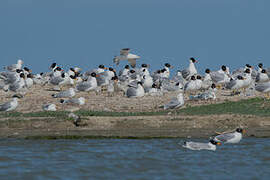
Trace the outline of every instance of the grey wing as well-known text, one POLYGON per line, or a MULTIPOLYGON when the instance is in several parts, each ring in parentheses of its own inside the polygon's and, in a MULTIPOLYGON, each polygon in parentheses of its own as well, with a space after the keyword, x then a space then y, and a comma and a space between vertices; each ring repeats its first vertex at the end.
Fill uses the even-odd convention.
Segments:
POLYGON ((50 83, 54 85, 57 85, 64 80, 63 79, 62 77, 55 77, 51 79, 50 82, 50 83))
POLYGON ((13 64, 6 67, 6 69, 10 71, 12 71, 16 70, 17 66, 17 64, 13 64))
POLYGON ((138 86, 138 81, 136 80, 132 81, 127 85, 130 87, 132 87, 137 88, 138 86))
POLYGON ((185 79, 190 75, 190 71, 187 69, 185 69, 181 71, 183 78, 185 79))
POLYGON ((133 69, 134 68, 136 67, 136 59, 128 59, 128 61, 133 69))
POLYGON ((235 137, 236 136, 232 133, 225 133, 227 134, 222 134, 215 137, 216 140, 223 142, 225 142, 235 137))
POLYGON ((267 74, 270 78, 270 67, 266 69, 267 74))
POLYGON ((209 148, 209 145, 206 143, 191 142, 190 141, 188 145, 191 147, 191 148, 196 150, 205 149, 209 148))
POLYGON ((232 89, 236 84, 236 80, 231 80, 230 82, 226 83, 226 86, 224 86, 228 89, 232 89))
POLYGON ((18 90, 19 88, 20 90, 20 84, 16 82, 14 83, 9 85, 9 90, 14 91, 14 92, 18 90))
POLYGON ((164 105, 164 109, 172 109, 178 106, 179 104, 180 106, 180 103, 177 98, 173 98, 168 104, 164 105))
POLYGON ((211 72, 210 75, 213 81, 215 82, 219 82, 224 80, 225 76, 224 74, 217 72, 211 72))
POLYGON ((0 111, 5 111, 11 107, 11 103, 9 102, 5 103, 0 105, 0 111))
POLYGON ((90 88, 91 88, 91 84, 86 82, 83 82, 79 84, 76 86, 76 89, 79 91, 85 91, 90 88))
POLYGON ((258 92, 262 92, 269 88, 270 88, 270 82, 265 82, 267 83, 262 83, 258 84, 255 86, 255 90, 260 91, 258 92))
POLYGON ((126 93, 127 97, 133 97, 137 95, 137 92, 135 88, 131 87, 129 88, 128 88, 126 93))

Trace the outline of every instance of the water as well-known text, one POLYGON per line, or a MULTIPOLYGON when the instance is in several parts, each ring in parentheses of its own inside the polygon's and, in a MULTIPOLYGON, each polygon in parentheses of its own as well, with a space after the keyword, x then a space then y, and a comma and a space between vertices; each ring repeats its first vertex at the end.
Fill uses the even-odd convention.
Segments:
MULTIPOLYGON (((87 140, 11 140, 9 139, 0 141, 0 179, 28 179, 36 179, 40 180, 47 179, 135 179, 211 179, 270 179, 270 139, 245 138, 238 145, 228 145, 220 146, 215 152, 209 151, 193 151, 182 148, 178 143, 185 141, 182 139, 162 139, 140 140, 119 140, 115 139, 87 140)), ((204 141, 202 138, 197 141, 204 141)))

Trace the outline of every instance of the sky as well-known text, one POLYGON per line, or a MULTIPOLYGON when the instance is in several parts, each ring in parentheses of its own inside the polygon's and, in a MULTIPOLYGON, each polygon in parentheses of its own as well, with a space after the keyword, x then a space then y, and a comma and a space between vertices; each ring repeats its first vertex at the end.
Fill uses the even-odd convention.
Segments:
MULTIPOLYGON (((270 25, 269 21, 270 13, 270 0, 161 0, 52 0, 0 0, 0 66, 2 67, 8 64, 14 64, 20 58, 24 60, 26 66, 32 68, 34 72, 41 72, 48 71, 49 64, 56 62, 65 68, 77 65, 85 70, 96 68, 99 64, 116 67, 112 62, 113 56, 118 55, 121 48, 131 48, 133 53, 141 56, 138 64, 149 63, 152 70, 160 69, 166 61, 173 65, 175 70, 183 69, 188 66, 190 57, 195 57, 199 62, 196 66, 201 73, 207 68, 215 70, 224 64, 233 69, 243 66, 247 63, 255 65, 262 61, 266 66, 270 66, 270 25)), ((121 62, 120 67, 124 66, 127 62, 121 62)))

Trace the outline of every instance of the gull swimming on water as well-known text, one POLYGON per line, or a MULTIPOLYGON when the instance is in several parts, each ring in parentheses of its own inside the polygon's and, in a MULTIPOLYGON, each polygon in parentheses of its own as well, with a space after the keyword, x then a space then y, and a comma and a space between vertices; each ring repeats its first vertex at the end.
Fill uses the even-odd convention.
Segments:
POLYGON ((2 104, 0 104, 0 111, 11 111, 17 108, 18 104, 18 102, 17 98, 13 98, 12 101, 7 102, 2 104))
POLYGON ((245 133, 245 129, 244 131, 242 128, 238 128, 234 131, 236 132, 228 133, 221 134, 215 137, 214 140, 218 142, 229 143, 239 143, 241 141, 243 133, 245 133))
POLYGON ((140 56, 133 54, 130 53, 130 48, 125 48, 120 51, 120 56, 115 56, 113 60, 113 62, 117 65, 119 65, 120 60, 128 60, 128 61, 131 66, 131 67, 135 68, 136 66, 136 60, 140 58, 140 56))
POLYGON ((210 150, 215 151, 216 149, 216 145, 221 145, 221 143, 216 141, 212 139, 207 143, 193 142, 192 141, 188 142, 184 142, 184 143, 183 147, 191 150, 210 150))

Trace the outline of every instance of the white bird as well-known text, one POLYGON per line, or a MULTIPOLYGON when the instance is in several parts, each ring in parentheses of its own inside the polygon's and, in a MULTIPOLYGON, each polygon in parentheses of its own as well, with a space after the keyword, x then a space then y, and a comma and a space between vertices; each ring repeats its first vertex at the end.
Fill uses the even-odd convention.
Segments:
POLYGON ((206 69, 205 72, 205 76, 202 82, 201 87, 203 90, 208 90, 211 86, 213 83, 212 79, 210 75, 210 69, 206 69))
POLYGON ((210 150, 215 151, 216 149, 216 145, 221 145, 221 143, 219 142, 214 141, 216 140, 211 139, 208 143, 192 142, 193 141, 188 142, 184 142, 184 143, 183 147, 191 150, 210 150))
POLYGON ((45 111, 56 111, 56 105, 54 104, 46 104, 42 106, 42 109, 45 111))
POLYGON ((15 92, 17 92, 21 90, 25 87, 25 76, 22 72, 20 75, 19 81, 18 79, 17 81, 13 83, 8 86, 8 90, 15 92))
POLYGON ((189 79, 189 77, 190 77, 197 74, 197 71, 194 63, 195 63, 199 62, 193 58, 192 56, 189 61, 190 61, 189 67, 188 68, 181 71, 182 75, 184 79, 189 79))
POLYGON ((9 71, 13 71, 13 72, 17 70, 18 69, 22 69, 22 66, 23 62, 20 58, 17 62, 17 64, 13 64, 8 66, 3 69, 5 69, 9 71))
POLYGON ((238 128, 234 131, 236 132, 228 133, 221 134, 215 137, 214 140, 218 142, 229 143, 239 143, 241 141, 243 134, 244 132, 245 134, 245 130, 242 129, 242 128, 238 128))
POLYGON ((143 76, 150 76, 149 69, 148 71, 149 65, 145 64, 142 64, 140 69, 139 72, 140 70, 140 75, 143 76))
POLYGON ((96 78, 98 75, 96 73, 92 72, 90 77, 88 77, 87 81, 83 81, 83 82, 77 84, 76 86, 76 90, 79 91, 83 91, 87 92, 92 90, 96 90, 97 86, 97 82, 96 78))
POLYGON ((229 68, 227 66, 223 65, 220 70, 212 72, 210 72, 211 79, 212 79, 214 83, 218 85, 222 85, 230 81, 229 68))
POLYGON ((191 77, 190 81, 185 84, 184 89, 185 92, 195 92, 197 89, 196 77, 195 76, 191 76, 191 77))
POLYGON ((75 89, 73 88, 68 88, 70 89, 57 93, 58 94, 53 94, 52 97, 57 98, 68 98, 72 97, 76 95, 75 89))
POLYGON ((244 79, 246 78, 243 78, 243 77, 239 75, 238 77, 237 75, 237 79, 232 79, 227 83, 225 85, 226 88, 232 90, 238 90, 242 88, 243 88, 244 84, 244 79))
POLYGON ((125 48, 120 51, 120 56, 115 56, 113 60, 114 63, 116 63, 116 65, 119 65, 120 60, 128 60, 128 61, 131 66, 131 67, 135 68, 136 66, 136 60, 140 58, 140 56, 133 54, 130 53, 130 49, 129 48, 125 48))
POLYGON ((165 78, 169 78, 170 76, 170 68, 172 68, 174 67, 169 64, 170 63, 165 63, 165 67, 163 68, 167 71, 164 72, 164 76, 165 78))
POLYGON ((266 82, 257 84, 256 83, 255 90, 262 93, 266 93, 268 95, 266 95, 269 99, 270 95, 270 81, 266 82))
POLYGON ((28 74, 26 77, 25 82, 25 86, 29 89, 33 86, 34 82, 32 78, 33 78, 32 74, 28 74))
POLYGON ((71 104, 84 105, 86 100, 85 99, 84 97, 79 97, 81 98, 74 98, 65 100, 63 99, 60 100, 60 103, 65 104, 71 104))
POLYGON ((164 110, 171 109, 175 109, 180 107, 184 105, 184 98, 183 93, 179 93, 176 98, 171 99, 169 103, 165 105, 164 106, 164 110))
POLYGON ((17 98, 13 98, 12 101, 7 102, 2 104, 0 104, 0 111, 11 111, 16 109, 18 105, 18 102, 17 98))
POLYGON ((269 81, 269 77, 265 69, 263 69, 257 73, 256 80, 255 81, 259 83, 265 82, 269 81))
POLYGON ((142 88, 142 84, 141 82, 137 82, 137 87, 136 85, 132 86, 130 86, 127 90, 126 94, 128 98, 135 97, 140 97, 144 96, 145 92, 143 86, 142 88))
POLYGON ((127 76, 129 71, 130 71, 130 69, 129 65, 127 65, 124 67, 125 68, 119 71, 119 76, 127 76))

